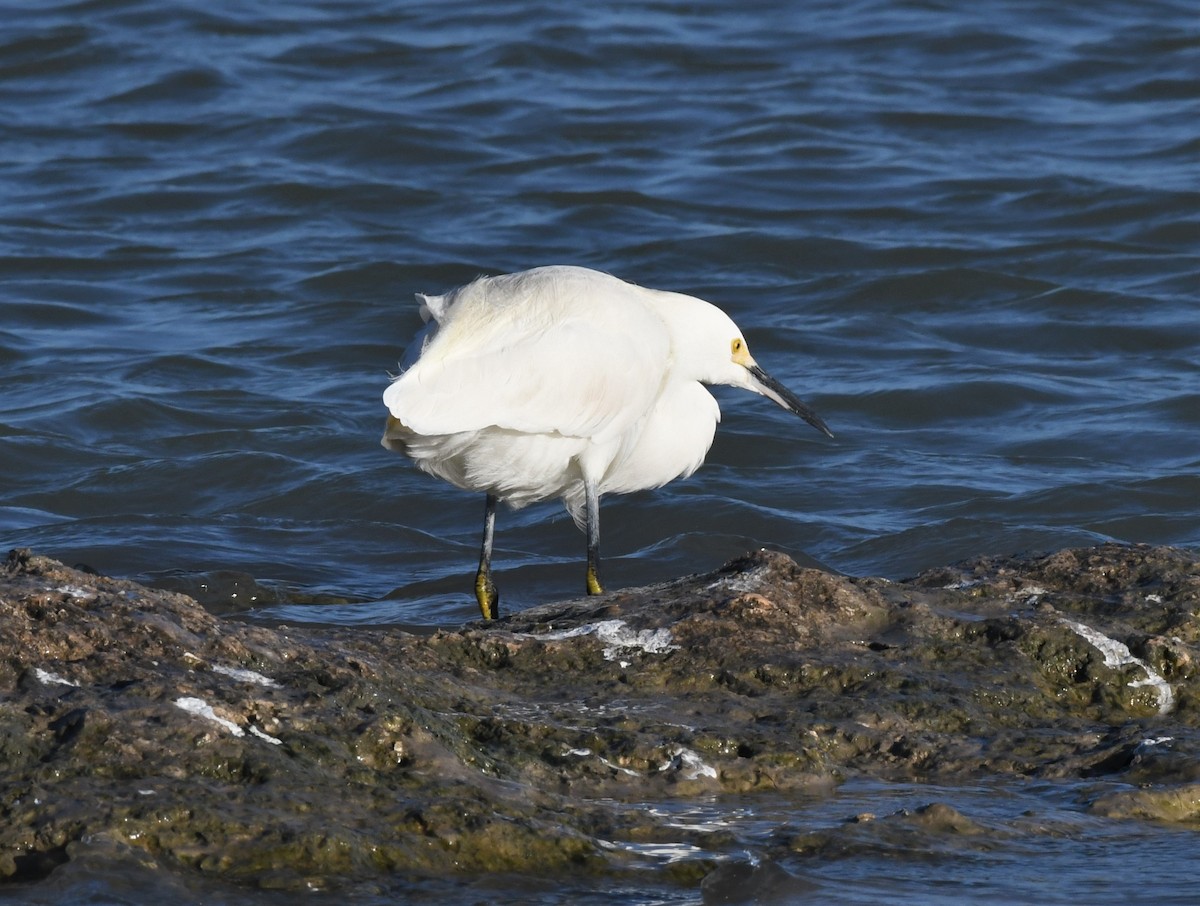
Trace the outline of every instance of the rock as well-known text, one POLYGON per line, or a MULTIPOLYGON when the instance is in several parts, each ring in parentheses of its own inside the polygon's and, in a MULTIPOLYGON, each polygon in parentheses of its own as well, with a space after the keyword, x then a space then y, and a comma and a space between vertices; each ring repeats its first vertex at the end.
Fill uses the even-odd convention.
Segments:
POLYGON ((1122 790, 1097 797, 1090 805, 1090 812, 1109 818, 1126 819, 1133 818, 1172 822, 1197 822, 1200 818, 1200 783, 1178 785, 1166 789, 1134 790, 1122 790))
MULTIPOLYGON (((1107 545, 1031 558, 983 558, 897 583, 803 569, 783 555, 760 550, 705 576, 534 608, 497 621, 421 637, 390 627, 273 629, 220 619, 183 594, 81 572, 25 551, 13 551, 0 574, 0 854, 0 876, 16 880, 42 877, 70 859, 78 840, 106 840, 122 851, 260 886, 301 889, 392 872, 629 870, 635 860, 610 842, 712 841, 666 822, 645 804, 719 793, 771 794, 828 787, 849 776, 951 783, 987 776, 1123 779, 1157 795, 1096 801, 1101 812, 1193 821, 1199 757, 1200 563, 1189 553, 1165 548, 1107 545)), ((902 823, 929 833, 971 836, 977 828, 947 805, 936 804, 902 823)), ((721 902, 737 871, 728 867, 709 883, 708 898, 721 902)), ((792 882, 766 871, 765 888, 792 882)), ((680 872, 709 870, 702 861, 680 872)))

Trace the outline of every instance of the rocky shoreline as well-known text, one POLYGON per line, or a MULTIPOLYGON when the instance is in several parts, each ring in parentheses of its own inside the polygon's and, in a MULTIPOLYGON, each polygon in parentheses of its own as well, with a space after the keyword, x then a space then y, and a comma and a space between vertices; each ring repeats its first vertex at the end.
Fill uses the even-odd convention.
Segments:
MULTIPOLYGON (((0 579, 0 881, 36 881, 70 859, 78 841, 104 841, 157 863, 257 886, 307 889, 389 873, 623 871, 632 868, 621 843, 685 839, 703 850, 717 846, 711 834, 669 826, 645 804, 717 794, 770 795, 832 787, 852 777, 956 783, 984 777, 1115 779, 1087 805, 1096 815, 1200 825, 1200 557, 1178 549, 1111 544, 1035 557, 979 559, 897 582, 803 569, 781 554, 758 551, 707 575, 534 608, 491 622, 421 636, 395 629, 268 628, 216 617, 187 596, 78 571, 25 550, 11 552, 0 579)), ((714 867, 703 858, 672 865, 681 882, 695 883, 714 867)))

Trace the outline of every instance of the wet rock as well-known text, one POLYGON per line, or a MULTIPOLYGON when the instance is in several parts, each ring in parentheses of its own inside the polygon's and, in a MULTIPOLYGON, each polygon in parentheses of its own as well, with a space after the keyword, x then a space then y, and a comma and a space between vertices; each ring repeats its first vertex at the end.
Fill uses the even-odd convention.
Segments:
MULTIPOLYGON (((1200 565, 1194 555, 1173 549, 1106 545, 1034 558, 983 558, 897 583, 804 570, 784 555, 759 551, 706 576, 534 608, 494 622, 419 637, 392 627, 273 629, 220 619, 183 594, 81 572, 24 551, 14 551, 0 574, 0 877, 27 879, 55 871, 83 841, 109 840, 126 852, 262 886, 302 889, 390 872, 633 870, 637 847, 667 840, 710 847, 713 839, 672 826, 644 804, 722 793, 764 794, 825 789, 850 776, 954 782, 1000 775, 1105 779, 1141 785, 1149 798, 1098 799, 1100 812, 1195 822, 1194 789, 1199 761, 1200 565)), ((966 839, 977 830, 949 806, 937 805, 877 826, 966 839)), ((718 902, 738 869, 727 868, 705 895, 718 902)), ((831 844, 798 838, 799 851, 831 844)))
POLYGON ((1092 813, 1111 818, 1128 819, 1133 818, 1159 821, 1195 823, 1200 821, 1200 784, 1192 783, 1161 789, 1122 790, 1098 797, 1090 806, 1092 813))
POLYGON ((792 875, 770 859, 760 859, 753 863, 733 862, 720 866, 705 877, 701 885, 702 903, 706 906, 743 906, 747 904, 766 906, 773 904, 780 906, 811 898, 820 892, 818 885, 792 875))

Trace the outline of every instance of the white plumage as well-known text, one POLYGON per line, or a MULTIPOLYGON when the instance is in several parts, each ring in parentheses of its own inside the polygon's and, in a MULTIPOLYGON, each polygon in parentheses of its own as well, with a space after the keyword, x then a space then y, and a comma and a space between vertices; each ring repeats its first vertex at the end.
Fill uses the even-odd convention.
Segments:
POLYGON ((766 395, 828 434, 828 429, 813 412, 756 365, 736 324, 714 305, 689 296, 636 286, 604 273, 573 266, 552 266, 478 280, 440 296, 418 296, 427 325, 407 352, 403 370, 382 396, 389 413, 382 445, 410 456, 419 468, 463 488, 488 495, 484 548, 475 589, 485 616, 495 616, 496 602, 490 575, 491 530, 496 499, 518 506, 561 497, 577 524, 589 530, 588 591, 598 592, 598 500, 602 495, 657 487, 696 470, 711 445, 721 412, 704 384, 731 384, 766 395))

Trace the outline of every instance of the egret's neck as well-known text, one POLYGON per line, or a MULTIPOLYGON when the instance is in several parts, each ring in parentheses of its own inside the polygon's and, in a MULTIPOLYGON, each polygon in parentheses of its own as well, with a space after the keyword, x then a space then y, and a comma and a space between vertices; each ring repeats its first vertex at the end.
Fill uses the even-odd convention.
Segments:
POLYGON ((728 316, 717 307, 701 299, 677 293, 651 290, 653 307, 666 325, 671 340, 672 368, 673 376, 686 380, 693 380, 708 384, 729 384, 729 350, 732 339, 740 335, 736 326, 728 316))

